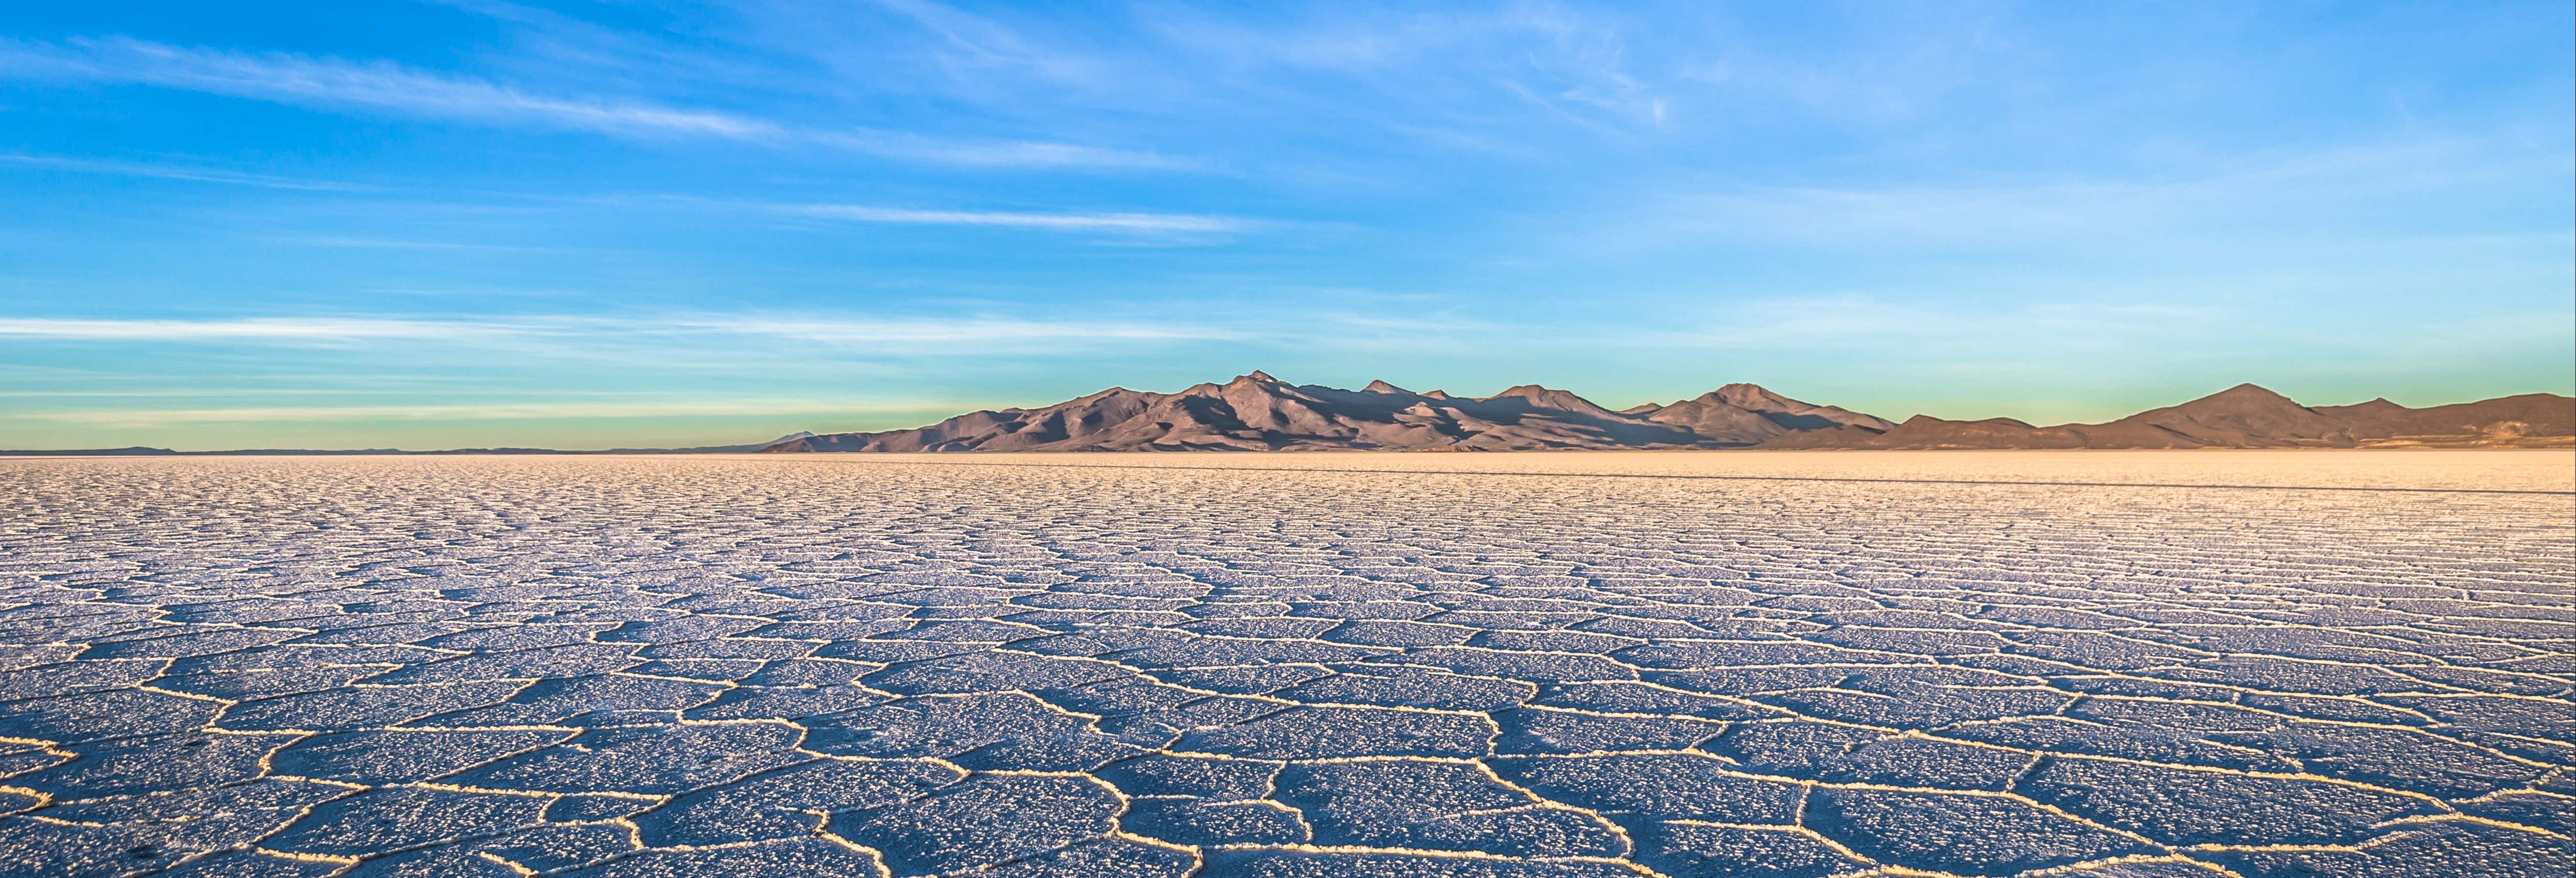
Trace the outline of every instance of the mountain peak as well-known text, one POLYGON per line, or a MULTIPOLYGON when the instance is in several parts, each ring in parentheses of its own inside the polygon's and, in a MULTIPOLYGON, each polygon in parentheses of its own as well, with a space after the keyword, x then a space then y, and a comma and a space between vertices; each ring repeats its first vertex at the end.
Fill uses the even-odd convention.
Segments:
POLYGON ((1373 380, 1363 388, 1363 392, 1387 394, 1399 394, 1410 395, 1411 392, 1383 380, 1373 380))
POLYGON ((1707 395, 1718 401, 1754 410, 1764 410, 1780 407, 1792 401, 1755 384, 1738 382, 1725 384, 1707 395))
POLYGON ((2372 415, 2373 416, 2407 412, 2411 410, 2384 397, 2378 397, 2367 401, 2348 405, 2319 407, 2320 412, 2332 411, 2347 414, 2372 415))
MULTIPOLYGON (((2198 416, 2276 412, 2306 411, 2305 407, 2293 400, 2269 389, 2250 383, 2243 383, 2222 391, 2176 405, 2164 410, 2198 416)), ((2149 411, 2133 418, 2155 414, 2149 411)))
POLYGON ((1264 371, 1256 370, 1247 374, 1237 376, 1229 381, 1226 386, 1241 386, 1261 384, 1276 384, 1281 383, 1275 378, 1264 371))
POLYGON ((2236 385, 2228 389, 2204 398, 2205 399, 2246 399, 2275 400, 2290 402, 2289 398, 2262 386, 2249 382, 2236 385))
POLYGON ((1136 393, 1120 386, 1115 386, 1087 395, 1073 399, 1058 405, 1073 405, 1091 402, 1116 396, 1136 393))
POLYGON ((1612 412, 1572 392, 1550 388, 1535 383, 1510 388, 1492 397, 1483 398, 1485 402, 1510 399, 1519 400, 1523 405, 1569 413, 1575 416, 1625 422, 1626 417, 1612 412))

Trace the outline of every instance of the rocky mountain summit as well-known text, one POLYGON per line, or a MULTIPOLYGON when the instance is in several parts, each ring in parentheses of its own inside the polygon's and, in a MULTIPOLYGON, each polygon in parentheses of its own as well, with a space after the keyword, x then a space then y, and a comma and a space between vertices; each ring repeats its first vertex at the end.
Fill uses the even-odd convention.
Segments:
POLYGON ((2194 401, 2105 423, 2040 427, 2005 418, 1961 422, 1919 415, 1900 424, 1867 414, 1795 400, 1751 384, 1729 384, 1690 400, 1612 411, 1566 391, 1525 384, 1482 399, 1435 391, 1417 393, 1380 380, 1357 391, 1286 383, 1257 370, 1220 384, 1204 383, 1169 394, 1114 388, 1043 408, 972 412, 916 429, 786 437, 762 450, 773 452, 1333 450, 1477 451, 1570 449, 1765 448, 2127 448, 2565 445, 2576 432, 2576 399, 2540 393, 2422 409, 2409 409, 2381 399, 2356 405, 2311 408, 2249 383, 2194 401))

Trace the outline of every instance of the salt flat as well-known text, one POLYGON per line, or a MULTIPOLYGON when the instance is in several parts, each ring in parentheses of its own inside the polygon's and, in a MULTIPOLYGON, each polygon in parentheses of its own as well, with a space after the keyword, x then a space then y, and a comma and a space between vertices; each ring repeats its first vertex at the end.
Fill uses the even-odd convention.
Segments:
POLYGON ((2194 452, 2119 453, 1704 453, 94 459, 0 461, 0 874, 23 875, 1046 875, 1468 876, 1949 874, 2529 876, 2576 869, 2576 458, 2565 452, 2194 452))

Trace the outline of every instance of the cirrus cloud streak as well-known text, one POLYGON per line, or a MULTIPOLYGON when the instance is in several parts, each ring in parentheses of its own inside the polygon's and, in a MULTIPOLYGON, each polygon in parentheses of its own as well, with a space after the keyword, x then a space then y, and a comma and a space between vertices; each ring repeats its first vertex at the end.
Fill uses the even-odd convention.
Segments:
POLYGON ((182 423, 303 422, 310 421, 583 419, 878 414, 942 411, 960 404, 938 401, 756 400, 662 400, 638 402, 560 402, 532 404, 380 405, 350 406, 271 406, 170 409, 94 409, 22 413, 15 418, 79 424, 134 427, 182 423))
POLYGON ((965 342, 1074 342, 1120 340, 1217 340, 1241 337, 1241 332, 1211 324, 926 317, 854 318, 811 315, 670 315, 646 317, 608 317, 541 315, 515 318, 357 317, 297 318, 257 317, 208 319, 0 317, 0 338, 72 342, 210 343, 293 345, 395 340, 466 342, 614 336, 645 338, 680 336, 761 336, 829 343, 930 344, 965 342))
POLYGON ((0 39, 0 79, 136 84, 331 110, 357 109, 404 117, 506 126, 523 125, 590 132, 630 138, 709 138, 784 146, 808 145, 907 160, 970 166, 1063 167, 1176 170, 1194 168, 1197 163, 1152 152, 1048 141, 955 139, 865 128, 821 128, 786 124, 752 115, 678 106, 646 100, 540 94, 485 79, 433 73, 382 60, 357 61, 274 52, 256 53, 183 47, 117 36, 50 43, 0 39))

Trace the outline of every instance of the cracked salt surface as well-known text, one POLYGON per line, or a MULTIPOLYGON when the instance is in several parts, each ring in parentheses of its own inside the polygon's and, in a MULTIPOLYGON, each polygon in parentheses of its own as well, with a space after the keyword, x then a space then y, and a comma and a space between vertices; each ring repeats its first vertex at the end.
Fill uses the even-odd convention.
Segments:
POLYGON ((1643 454, 28 460, 0 465, 0 875, 1005 876, 2214 875, 2569 875, 2576 800, 2576 470, 2565 452, 1643 454))

